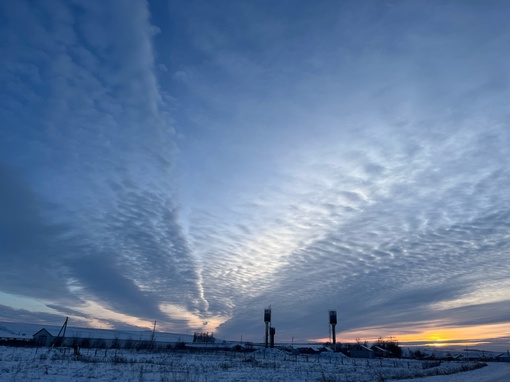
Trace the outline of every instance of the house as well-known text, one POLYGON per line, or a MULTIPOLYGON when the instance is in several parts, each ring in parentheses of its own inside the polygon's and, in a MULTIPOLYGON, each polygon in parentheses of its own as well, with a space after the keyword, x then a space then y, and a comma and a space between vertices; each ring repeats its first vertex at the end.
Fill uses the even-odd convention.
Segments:
POLYGON ((43 346, 51 346, 53 343, 56 337, 56 335, 51 334, 49 331, 44 328, 43 328, 33 335, 33 340, 36 345, 43 346))
POLYGON ((252 343, 233 343, 229 345, 229 347, 232 351, 241 352, 245 352, 254 351, 252 343))
POLYGON ((507 353, 503 353, 496 356, 495 359, 496 361, 501 362, 510 362, 510 355, 507 351, 507 353))
POLYGON ((372 348, 370 348, 374 351, 374 355, 377 357, 384 358, 393 356, 391 355, 393 354, 389 351, 385 349, 378 346, 372 346, 372 348))
POLYGON ((350 353, 350 357, 357 358, 374 358, 374 351, 368 347, 364 345, 360 344, 356 344, 351 347, 349 353, 350 353))
POLYGON ((321 345, 307 345, 309 346, 297 347, 298 353, 299 354, 309 354, 307 355, 318 354, 329 350, 327 348, 321 345))
POLYGON ((127 347, 125 348, 140 347, 147 348, 151 346, 151 333, 142 333, 138 338, 134 338, 121 332, 97 329, 88 329, 68 328, 67 333, 63 336, 58 337, 59 333, 59 329, 49 329, 43 328, 33 335, 33 343, 39 346, 50 346, 55 345, 59 346, 61 341, 62 346, 73 346, 77 345, 83 347, 112 348, 127 347))

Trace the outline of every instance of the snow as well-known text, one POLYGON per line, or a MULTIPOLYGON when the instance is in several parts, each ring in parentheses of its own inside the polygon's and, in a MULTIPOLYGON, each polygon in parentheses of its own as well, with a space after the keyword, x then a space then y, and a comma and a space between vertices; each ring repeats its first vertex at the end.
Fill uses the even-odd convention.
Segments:
MULTIPOLYGON (((161 350, 155 351, 120 350, 108 349, 81 349, 81 355, 77 357, 70 348, 55 349, 28 347, 0 347, 0 381, 12 381, 29 380, 62 382, 67 381, 148 381, 191 381, 195 382, 212 381, 320 381, 336 381, 369 382, 457 372, 468 366, 474 366, 475 362, 442 362, 439 367, 423 369, 421 361, 402 359, 352 359, 333 352, 310 355, 292 355, 285 351, 274 349, 259 349, 253 352, 216 351, 196 349, 192 351, 161 350)), ((510 364, 504 363, 495 363, 480 369, 447 376, 442 375, 417 380, 423 382, 442 382, 475 381, 486 382, 509 381, 510 364)), ((418 381, 415 379, 401 379, 401 381, 418 381)))
POLYGON ((488 366, 483 368, 466 372, 462 372, 446 376, 434 376, 417 379, 406 379, 398 381, 400 382, 472 382, 506 382, 510 381, 510 363, 497 362, 495 363, 488 363, 488 366))

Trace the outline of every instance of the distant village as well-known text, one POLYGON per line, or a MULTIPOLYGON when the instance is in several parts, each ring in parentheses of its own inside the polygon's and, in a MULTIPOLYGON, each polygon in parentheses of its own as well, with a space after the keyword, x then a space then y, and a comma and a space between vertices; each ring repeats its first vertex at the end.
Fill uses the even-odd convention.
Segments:
POLYGON ((355 358, 408 358, 429 361, 431 368, 441 361, 468 360, 510 362, 510 354, 470 349, 452 351, 424 347, 403 349, 395 338, 379 339, 371 344, 365 341, 358 340, 354 343, 342 343, 330 342, 322 344, 300 343, 293 344, 268 342, 262 343, 217 340, 212 333, 197 332, 192 335, 160 332, 153 330, 138 331, 132 330, 115 330, 67 327, 67 321, 63 327, 49 326, 40 326, 32 324, 0 323, 0 346, 53 347, 70 349, 76 355, 80 355, 80 349, 126 349, 164 351, 205 352, 225 351, 238 352, 252 352, 260 349, 269 348, 285 352, 290 355, 319 355, 325 352, 333 352, 346 357, 355 358))

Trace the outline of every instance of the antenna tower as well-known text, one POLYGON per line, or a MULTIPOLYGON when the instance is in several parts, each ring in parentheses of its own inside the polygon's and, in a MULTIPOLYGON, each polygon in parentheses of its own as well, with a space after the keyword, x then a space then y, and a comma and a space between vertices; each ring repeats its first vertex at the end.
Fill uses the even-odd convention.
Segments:
POLYGON ((330 310, 329 313, 329 321, 332 337, 333 350, 336 351, 336 334, 335 329, 337 322, 337 311, 335 310, 330 310))
POLYGON ((265 332, 265 348, 268 348, 269 344, 269 329, 271 321, 271 307, 270 305, 268 309, 267 307, 264 311, 265 332))

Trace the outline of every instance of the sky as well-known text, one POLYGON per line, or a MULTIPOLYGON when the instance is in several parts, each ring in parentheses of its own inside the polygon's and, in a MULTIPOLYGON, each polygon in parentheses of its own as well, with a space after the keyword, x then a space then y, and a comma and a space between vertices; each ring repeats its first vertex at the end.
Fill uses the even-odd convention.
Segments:
POLYGON ((329 340, 328 310, 338 311, 337 340, 348 341, 393 336, 402 342, 418 344, 465 344, 505 349, 510 347, 510 50, 510 4, 506 1, 345 0, 173 1, 0 0, 0 320, 58 324, 68 316, 73 325, 108 328, 151 327, 181 333, 214 332, 217 338, 264 341, 263 309, 271 307, 277 342, 329 340))

